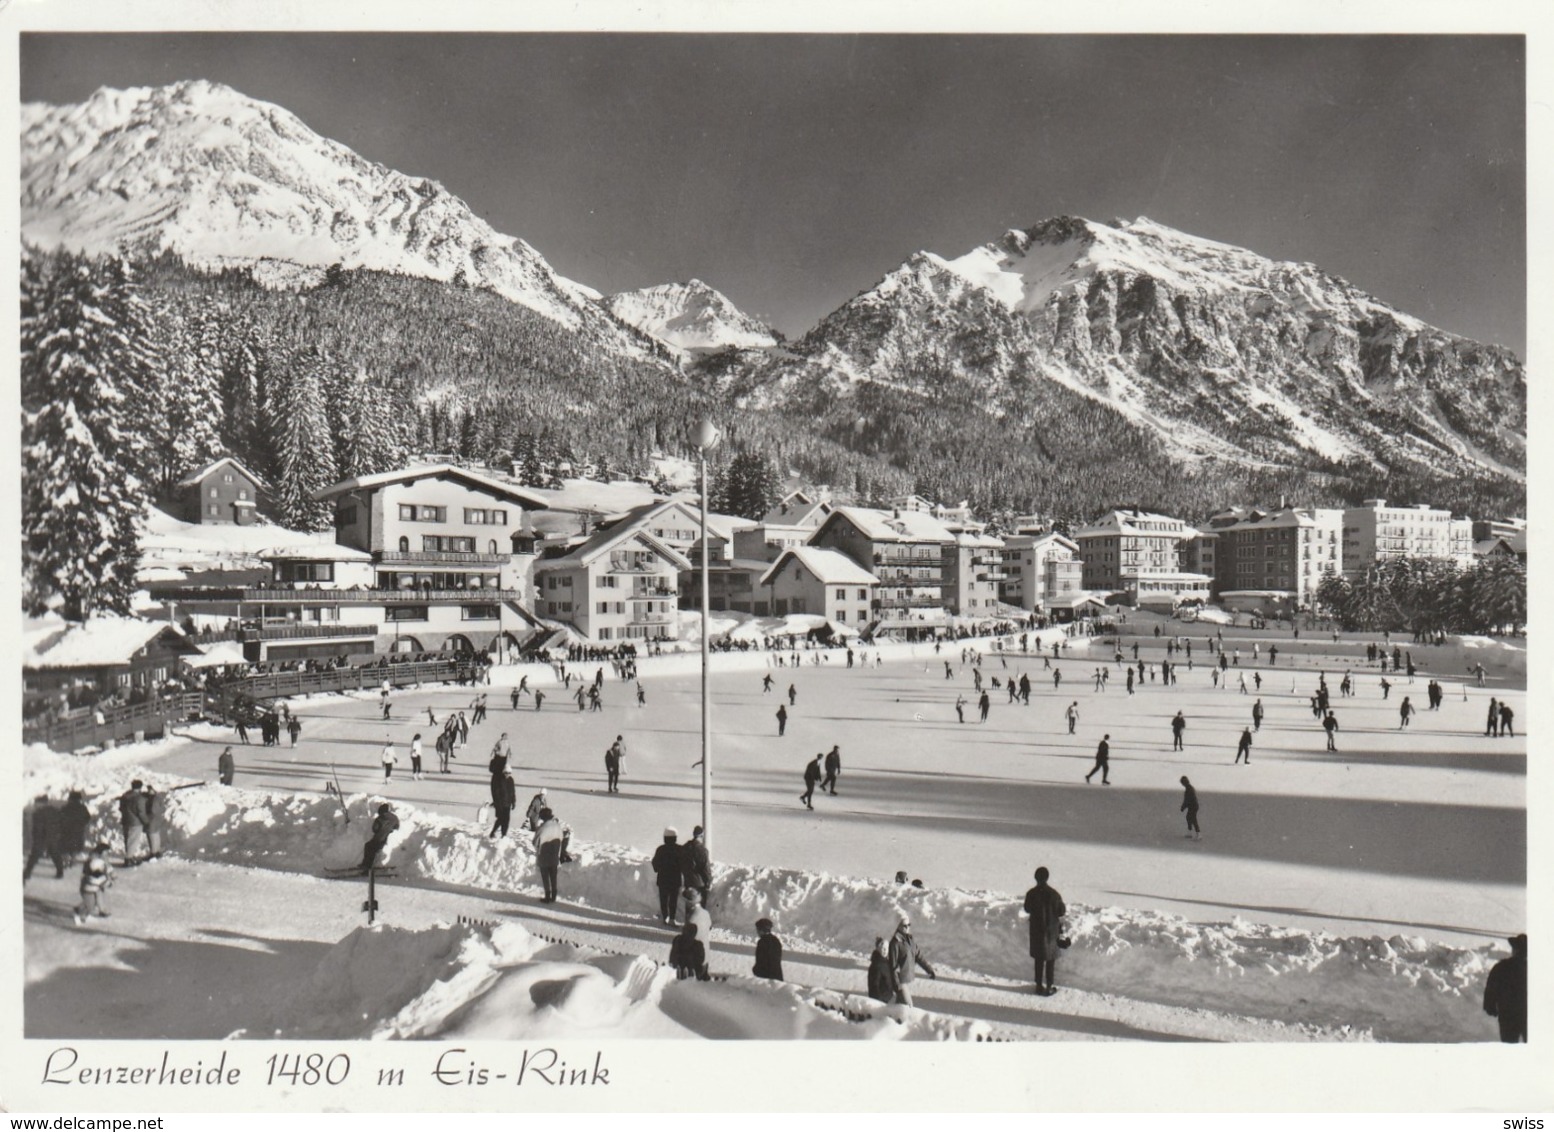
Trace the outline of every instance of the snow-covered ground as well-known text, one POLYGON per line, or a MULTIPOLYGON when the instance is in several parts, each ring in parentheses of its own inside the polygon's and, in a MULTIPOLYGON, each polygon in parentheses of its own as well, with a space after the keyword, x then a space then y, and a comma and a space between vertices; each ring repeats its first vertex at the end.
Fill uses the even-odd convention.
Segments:
MULTIPOLYGON (((1520 690, 1452 688, 1445 707, 1398 731, 1394 699, 1383 702, 1370 675, 1356 698, 1340 699, 1341 754, 1323 753, 1300 690, 1344 657, 1304 657, 1298 672, 1263 670, 1266 719, 1249 766, 1228 765, 1250 698, 1211 687, 1202 664, 1177 687, 1095 692, 1081 682, 1095 662, 1066 656, 1067 682, 1055 691, 1038 660, 986 658, 988 677, 1030 671, 1038 686, 1028 709, 995 694, 988 724, 955 723, 954 696, 970 693, 970 669, 921 645, 917 657, 849 671, 840 663, 771 669, 776 690, 764 694, 750 653, 715 678, 714 964, 730 981, 686 987, 639 961, 668 955, 647 860, 665 824, 687 832, 698 816, 696 678, 676 657, 644 664, 647 708, 606 675, 604 712, 579 712, 543 668, 523 671, 551 691, 542 711, 508 708, 505 669, 490 689, 493 712, 449 774, 405 781, 405 743, 427 717, 467 706, 470 690, 438 687, 400 695, 382 732, 372 697, 318 697, 295 705, 305 724, 298 748, 238 748, 240 789, 205 785, 171 795, 170 858, 124 873, 113 895, 120 965, 160 940, 245 931, 316 972, 317 987, 341 987, 340 969, 365 973, 334 1009, 315 1009, 323 992, 222 1013, 223 1034, 540 1036, 563 1032, 641 1036, 977 1037, 1004 1024, 1025 1037, 1105 1016, 1115 1036, 1483 1041, 1493 1036, 1477 1004, 1486 971, 1525 916, 1524 742, 1481 737, 1482 706, 1493 693, 1523 708, 1520 690), (516 739, 521 805, 539 784, 576 833, 559 906, 538 905, 533 858, 525 840, 484 837, 485 751, 501 730, 516 739), (974 1007, 965 1000, 1029 990, 1020 896, 1036 863, 1046 863, 1069 904, 1072 945, 1060 964, 1058 999, 974 1007), (905 912, 940 972, 932 1017, 857 1001, 867 949, 905 912), (356 889, 315 875, 359 856, 367 815, 380 796, 394 798, 404 826, 386 854, 401 875, 380 894, 389 926, 352 935, 356 889), (754 919, 776 920, 797 987, 767 987, 746 979, 754 919), (835 742, 845 757, 838 793, 807 811, 796 800, 802 763, 835 742), (1177 777, 1190 773, 1204 798, 1202 843, 1180 839, 1177 777), (600 752, 618 732, 630 747, 620 795, 604 793, 600 752), (1113 739, 1112 787, 1082 781, 1101 728, 1113 739), (265 931, 226 924, 227 904, 263 901, 265 931), (385 732, 400 744, 400 772, 386 786, 374 764, 385 732), (1171 754, 1165 723, 1178 707, 1191 719, 1186 751, 1171 754), (787 735, 778 740, 770 714, 790 683, 796 693, 787 735), (345 784, 352 820, 321 787, 333 773, 345 784), (1080 701, 1080 734, 1067 736, 1060 712, 1080 701), (922 890, 888 882, 898 866, 926 879, 922 890), (459 914, 504 926, 458 926, 459 914)), ((201 725, 186 738, 72 758, 33 748, 24 756, 27 795, 85 787, 103 815, 132 775, 166 786, 209 778, 225 735, 201 725)), ((70 1033, 58 989, 103 941, 62 914, 74 885, 37 877, 28 887, 29 1033, 70 1033)), ((121 993, 105 975, 98 994, 121 993)))

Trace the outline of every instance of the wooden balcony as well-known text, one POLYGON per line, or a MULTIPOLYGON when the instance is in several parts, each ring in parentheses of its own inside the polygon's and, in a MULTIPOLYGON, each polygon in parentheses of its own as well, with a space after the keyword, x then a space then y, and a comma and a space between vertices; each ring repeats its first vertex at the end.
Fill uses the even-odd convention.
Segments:
POLYGON ((433 565, 500 566, 509 564, 512 556, 507 553, 440 552, 383 550, 374 553, 374 561, 381 565, 433 565))

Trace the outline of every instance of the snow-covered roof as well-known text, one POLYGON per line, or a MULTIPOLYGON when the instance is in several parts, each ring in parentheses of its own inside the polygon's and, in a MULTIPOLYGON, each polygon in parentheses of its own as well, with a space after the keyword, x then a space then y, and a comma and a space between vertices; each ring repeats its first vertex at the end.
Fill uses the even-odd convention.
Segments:
POLYGON ((986 533, 967 531, 957 531, 954 535, 954 541, 957 546, 975 548, 1000 549, 1005 546, 1004 541, 997 537, 984 534, 986 533))
POLYGON ((407 468, 355 477, 338 482, 313 494, 314 500, 326 500, 354 491, 372 489, 394 483, 408 483, 423 479, 438 479, 447 478, 461 480, 480 489, 512 500, 526 507, 540 510, 550 505, 545 498, 530 490, 456 465, 442 463, 407 468))
POLYGON ((1228 527, 1221 527, 1218 533, 1296 527, 1312 527, 1323 521, 1332 524, 1342 524, 1342 511, 1338 509, 1296 508, 1285 508, 1273 512, 1257 513, 1228 527))
POLYGON ((371 553, 338 544, 312 544, 274 547, 267 549, 260 554, 261 558, 267 561, 360 562, 371 562, 371 553))
POLYGON ((198 471, 191 474, 178 482, 176 486, 181 487, 195 486, 224 465, 230 465, 255 484, 261 487, 268 486, 264 480, 230 455, 217 460, 198 471))
POLYGON ((31 641, 23 656, 23 667, 34 669, 86 668, 128 664, 136 653, 162 634, 171 634, 190 654, 198 651, 175 624, 165 621, 149 621, 136 618, 105 616, 91 618, 83 623, 68 625, 62 633, 31 641))
POLYGON ((795 493, 773 506, 760 520, 760 525, 798 527, 807 525, 809 520, 818 512, 822 518, 832 510, 831 505, 824 501, 813 501, 799 493, 795 493))
POLYGON ((679 571, 692 568, 689 560, 636 525, 621 525, 597 532, 563 556, 541 559, 535 566, 535 573, 556 569, 588 565, 604 554, 633 539, 638 539, 663 557, 679 571))
POLYGON ((1121 534, 1186 539, 1196 537, 1199 532, 1183 520, 1161 514, 1132 510, 1113 510, 1089 526, 1075 532, 1073 537, 1077 540, 1089 537, 1101 537, 1121 534))
POLYGON ((845 518, 873 541, 952 543, 956 537, 942 522, 925 512, 913 511, 892 512, 876 509, 845 507, 837 507, 818 530, 823 530, 839 517, 845 518))
POLYGON ((247 659, 244 653, 242 646, 232 641, 222 641, 214 643, 202 651, 200 655, 192 657, 184 662, 190 667, 204 668, 246 663, 247 659))
MULTIPOLYGON (((676 509, 689 521, 697 526, 699 539, 699 526, 702 518, 698 497, 681 495, 631 508, 624 512, 606 517, 600 525, 614 529, 621 526, 646 528, 647 524, 676 509)), ((740 516, 732 516, 709 511, 707 517, 708 537, 719 537, 731 541, 736 530, 756 526, 753 521, 740 516)))
POLYGON ((786 549, 759 580, 762 585, 770 584, 782 571, 790 559, 795 560, 807 568, 824 584, 851 585, 872 585, 877 583, 876 576, 858 565, 847 555, 833 549, 809 546, 800 546, 786 549))

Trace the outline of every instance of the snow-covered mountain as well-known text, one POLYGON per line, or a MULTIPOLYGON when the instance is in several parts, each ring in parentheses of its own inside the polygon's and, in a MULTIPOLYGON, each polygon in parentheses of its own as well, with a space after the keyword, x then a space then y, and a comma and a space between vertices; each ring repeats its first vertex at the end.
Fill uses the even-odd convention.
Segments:
POLYGON ((781 405, 794 397, 812 403, 816 386, 843 398, 857 382, 880 383, 928 395, 952 379, 960 390, 968 384, 989 410, 1000 415, 1031 380, 1048 379, 1110 406, 1159 435, 1171 455, 1273 463, 1350 460, 1458 465, 1523 476, 1525 466, 1525 375, 1516 355, 1432 328, 1312 265, 1271 261, 1252 252, 1189 235, 1144 218, 1110 225, 1062 216, 1005 236, 951 260, 923 251, 829 316, 793 348, 797 358, 776 359, 746 383, 753 403, 781 405))
POLYGON ((322 280, 324 270, 334 265, 410 275, 488 289, 574 330, 586 330, 608 349, 641 354, 647 344, 600 310, 597 292, 558 275, 538 252, 521 239, 499 234, 436 181, 393 171, 315 133, 291 112, 215 83, 191 80, 160 88, 100 89, 81 105, 21 107, 21 211, 24 238, 40 247, 142 255, 171 251, 198 267, 246 266, 272 285, 306 286, 322 280))
POLYGON ((704 353, 728 348, 759 349, 775 346, 778 339, 772 330, 740 311, 726 296, 696 278, 684 283, 671 283, 610 295, 602 304, 620 319, 640 329, 672 347, 692 353, 704 353))

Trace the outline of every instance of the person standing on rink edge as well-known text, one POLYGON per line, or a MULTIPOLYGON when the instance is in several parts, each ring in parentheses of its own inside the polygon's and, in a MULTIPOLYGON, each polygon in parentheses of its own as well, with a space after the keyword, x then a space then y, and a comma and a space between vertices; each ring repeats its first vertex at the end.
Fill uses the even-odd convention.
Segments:
POLYGON ((1527 1041, 1527 952, 1528 936, 1523 933, 1508 939, 1512 952, 1510 957, 1499 961, 1492 967, 1486 982, 1483 1004, 1486 1013, 1498 1020, 1501 1043, 1523 1043, 1527 1041))
POLYGON ((672 925, 677 924, 676 903, 682 886, 681 865, 681 850, 676 829, 669 827, 664 830, 662 843, 655 851, 651 864, 654 871, 660 906, 660 923, 672 925))
POLYGON ((911 933, 911 920, 903 915, 890 942, 888 955, 894 1003, 913 1006, 910 984, 915 979, 915 967, 921 967, 931 979, 936 979, 936 973, 923 955, 911 933))
POLYGON ((783 951, 780 939, 773 932, 773 922, 767 918, 760 918, 755 924, 758 934, 753 972, 756 977, 780 981, 783 979, 782 958, 783 951))
POLYGON ((1026 893, 1023 911, 1030 916, 1030 954, 1034 962, 1035 990, 1036 995, 1049 996, 1056 992, 1055 977, 1055 964, 1060 948, 1065 945, 1061 935, 1061 921, 1066 912, 1066 907, 1059 893, 1048 884, 1049 870, 1044 866, 1036 869, 1034 875, 1037 884, 1026 893))

